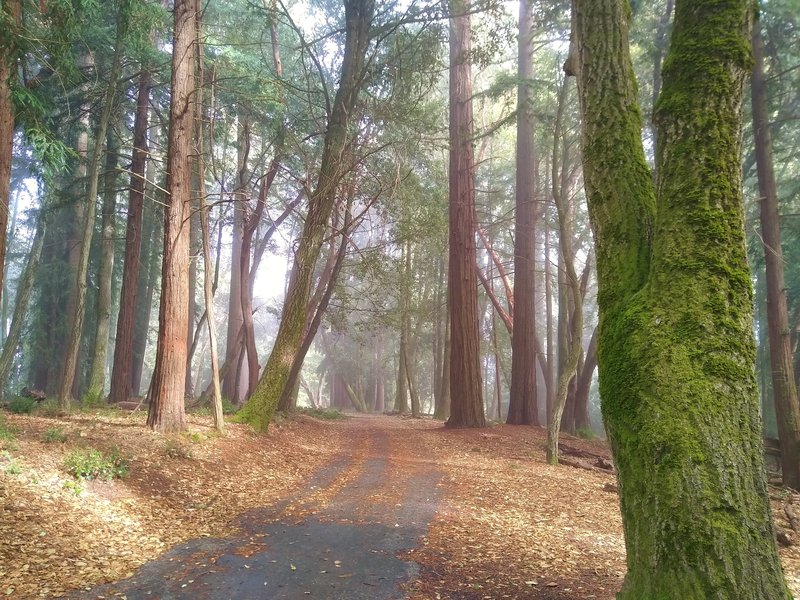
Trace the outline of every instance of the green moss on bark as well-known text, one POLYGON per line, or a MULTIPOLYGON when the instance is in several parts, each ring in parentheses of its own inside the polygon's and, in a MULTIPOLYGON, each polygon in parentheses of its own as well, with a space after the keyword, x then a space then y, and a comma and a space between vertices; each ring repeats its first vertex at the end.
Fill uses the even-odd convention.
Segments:
POLYGON ((607 40, 626 40, 623 2, 616 0, 578 0, 577 19, 583 51, 580 76, 587 151, 584 157, 590 210, 597 245, 600 309, 599 356, 602 409, 617 466, 629 569, 619 600, 756 600, 789 599, 774 541, 764 470, 754 368, 751 289, 745 252, 739 157, 743 85, 750 68, 748 44, 752 5, 746 0, 699 0, 678 2, 672 44, 664 69, 664 85, 656 111, 658 132, 656 204, 650 181, 637 165, 644 157, 640 139, 620 133, 620 123, 631 129, 634 112, 629 109, 632 71, 628 60, 617 57, 607 40))

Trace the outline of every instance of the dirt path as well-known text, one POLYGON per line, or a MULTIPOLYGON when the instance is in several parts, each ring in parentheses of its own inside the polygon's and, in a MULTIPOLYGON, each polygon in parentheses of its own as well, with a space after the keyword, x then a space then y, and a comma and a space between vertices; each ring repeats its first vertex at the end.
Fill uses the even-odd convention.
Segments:
POLYGON ((429 459, 417 455, 402 468, 390 467, 390 452, 401 443, 406 430, 381 427, 379 419, 361 418, 348 422, 354 442, 348 453, 316 474, 302 492, 279 503, 277 507, 248 512, 239 519, 240 531, 233 537, 221 539, 197 538, 172 549, 158 559, 142 566, 132 577, 121 582, 100 586, 71 597, 84 598, 123 596, 131 600, 139 598, 181 598, 296 599, 305 598, 377 600, 404 596, 399 586, 414 579, 419 571, 416 563, 399 558, 397 554, 415 548, 436 512, 440 497, 440 473, 429 459))

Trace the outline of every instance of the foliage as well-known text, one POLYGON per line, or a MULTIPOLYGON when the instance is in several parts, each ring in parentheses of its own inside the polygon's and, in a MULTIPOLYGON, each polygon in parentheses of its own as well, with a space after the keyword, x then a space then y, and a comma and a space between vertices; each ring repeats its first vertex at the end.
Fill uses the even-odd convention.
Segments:
POLYGON ((64 443, 67 439, 67 435, 59 428, 53 427, 46 430, 41 439, 43 443, 64 443))
POLYGON ((578 428, 576 431, 576 436, 582 439, 589 440, 595 439, 596 436, 592 430, 588 428, 578 428))
POLYGON ((97 480, 110 480, 116 478, 123 478, 129 474, 129 461, 121 456, 118 449, 114 448, 107 454, 93 448, 87 448, 80 450, 75 450, 66 457, 64 464, 66 471, 76 479, 97 480))
POLYGON ((82 409, 93 409, 106 406, 105 405, 103 390, 94 388, 87 391, 81 399, 80 404, 82 409))
POLYGON ((13 428, 8 425, 4 417, 0 414, 0 442, 4 448, 14 448, 16 441, 16 434, 13 428))
POLYGON ((36 407, 36 399, 30 397, 20 396, 16 396, 9 401, 8 406, 9 411, 16 414, 31 414, 36 407))

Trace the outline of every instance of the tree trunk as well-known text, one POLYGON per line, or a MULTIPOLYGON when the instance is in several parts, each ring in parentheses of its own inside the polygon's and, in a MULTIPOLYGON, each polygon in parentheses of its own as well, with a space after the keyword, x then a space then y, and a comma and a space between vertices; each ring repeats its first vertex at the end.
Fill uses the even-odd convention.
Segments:
POLYGON ((594 372, 597 366, 596 340, 597 336, 597 328, 595 328, 590 339, 585 355, 583 363, 578 375, 575 393, 575 428, 577 432, 591 430, 591 422, 589 406, 589 394, 594 372))
POLYGON ((309 209, 302 234, 298 242, 290 281, 274 346, 255 391, 237 418, 252 425, 259 432, 267 429, 289 375, 292 362, 301 344, 307 317, 307 306, 310 295, 314 268, 319 256, 339 185, 346 169, 344 155, 346 146, 351 137, 348 127, 355 109, 356 101, 364 80, 363 71, 367 49, 371 40, 369 31, 374 12, 374 0, 345 0, 345 45, 338 90, 329 115, 317 185, 309 200, 309 209))
POLYGON ((341 241, 337 252, 333 254, 333 247, 329 250, 334 258, 331 264, 326 266, 318 284, 317 292, 322 292, 317 299, 310 301, 314 309, 312 315, 304 332, 304 336, 300 347, 295 355, 286 383, 279 399, 278 406, 280 410, 291 410, 296 406, 297 388, 304 360, 315 338, 334 292, 335 286, 346 256, 350 230, 352 226, 351 205, 353 193, 348 196, 343 223, 341 241))
POLYGON ((89 381, 89 394, 98 398, 102 397, 105 391, 107 356, 111 323, 113 279, 116 239, 116 188, 118 176, 117 169, 120 149, 118 139, 115 135, 108 135, 103 196, 101 229, 102 233, 100 262, 97 277, 98 292, 97 319, 95 330, 95 337, 89 381))
POLYGON ((754 368, 751 283, 746 261, 740 167, 742 90, 751 66, 749 48, 754 6, 749 0, 677 2, 675 24, 655 117, 659 141, 655 190, 641 142, 642 126, 628 44, 628 3, 621 0, 575 0, 575 49, 583 120, 584 174, 597 255, 599 317, 598 348, 602 409, 618 473, 628 570, 618 599, 706 600, 710 598, 789 599, 774 540, 764 468, 754 368))
POLYGON ((87 172, 88 187, 82 225, 83 229, 80 241, 78 258, 76 267, 74 304, 70 319, 70 327, 65 354, 64 365, 58 397, 60 407, 64 412, 69 410, 73 390, 83 327, 87 287, 87 279, 91 242, 95 226, 95 216, 99 182, 100 167, 107 130, 114 107, 119 73, 121 67, 124 36, 127 30, 128 8, 126 2, 117 2, 118 11, 115 49, 113 62, 108 73, 108 83, 104 96, 104 107, 96 133, 94 146, 87 172))
POLYGON ((451 321, 450 368, 451 414, 446 424, 451 427, 482 427, 486 425, 483 402, 480 366, 480 343, 477 300, 475 229, 474 217, 475 203, 471 61, 471 43, 470 16, 464 0, 450 0, 450 93, 449 256, 448 301, 451 321))
MULTIPOLYGON (((241 344, 233 343, 243 325, 244 319, 242 307, 242 293, 243 285, 241 269, 242 259, 242 250, 245 222, 246 208, 247 161, 249 154, 249 122, 240 118, 237 128, 237 184, 232 205, 233 219, 231 269, 226 346, 226 362, 238 365, 240 353, 244 351, 241 344)), ((238 386, 239 369, 231 369, 223 382, 223 395, 237 405, 241 399, 238 395, 238 386)))
POLYGON ((791 340, 788 317, 776 180, 773 165, 773 155, 769 119, 767 85, 765 80, 763 43, 757 27, 753 33, 753 45, 755 62, 751 86, 754 138, 760 200, 761 239, 765 254, 767 320, 769 336, 769 350, 774 402, 781 448, 781 466, 784 485, 800 491, 800 408, 792 358, 791 340))
POLYGON ((44 243, 46 224, 46 217, 42 209, 37 217, 37 225, 32 245, 23 271, 20 277, 17 288, 11 324, 0 355, 0 382, 7 382, 19 344, 33 287, 35 273, 39 263, 44 243))
MULTIPOLYGON (((0 47, 0 290, 2 290, 5 265, 6 242, 8 222, 11 172, 13 153, 13 143, 15 128, 15 119, 11 88, 12 83, 16 78, 18 50, 14 38, 21 23, 22 13, 21 0, 3 0, 0 8, 6 40, 0 47)), ((2 323, 3 329, 6 323, 2 323)))
POLYGON ((195 113, 191 108, 195 86, 194 76, 195 56, 195 15, 198 10, 197 0, 176 0, 174 10, 174 26, 170 118, 166 188, 169 195, 165 208, 164 227, 164 246, 162 267, 158 341, 147 426, 162 433, 186 429, 184 401, 187 354, 186 333, 188 329, 189 282, 189 239, 192 180, 192 137, 195 113))
POLYGON ((133 154, 129 187, 128 210, 120 305, 117 323, 109 402, 116 403, 126 401, 131 394, 132 382, 132 374, 131 370, 133 353, 134 329, 137 301, 141 301, 139 290, 140 263, 142 242, 142 227, 148 150, 147 139, 151 74, 144 66, 139 76, 137 102, 133 130, 133 154))
POLYGON ((532 0, 521 0, 519 5, 518 86, 516 180, 515 224, 514 243, 514 290, 511 383, 507 424, 539 425, 537 394, 535 342, 536 329, 535 306, 535 227, 536 216, 534 138, 533 128, 534 124, 532 100, 533 90, 533 12, 532 0))
POLYGON ((450 391, 450 326, 449 311, 446 307, 445 312, 445 320, 444 345, 442 364, 442 386, 439 399, 434 412, 434 418, 446 421, 450 415, 451 396, 450 391))
POLYGON ((162 245, 157 242, 163 238, 161 220, 156 209, 146 211, 143 217, 143 240, 147 241, 147 249, 145 266, 146 270, 139 279, 136 297, 135 320, 130 371, 131 375, 131 396, 137 396, 141 395, 142 378, 144 367, 144 357, 147 347, 154 293, 160 279, 161 255, 162 245))

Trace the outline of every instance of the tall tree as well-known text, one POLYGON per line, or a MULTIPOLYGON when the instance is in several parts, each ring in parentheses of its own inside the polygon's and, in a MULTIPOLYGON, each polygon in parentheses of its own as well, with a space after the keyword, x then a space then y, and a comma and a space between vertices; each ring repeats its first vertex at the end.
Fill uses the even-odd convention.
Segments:
POLYGON ((168 196, 164 210, 164 244, 162 266, 158 340, 147 425, 160 432, 180 431, 186 428, 184 404, 189 297, 189 238, 192 183, 192 136, 194 129, 193 95, 195 91, 195 56, 196 49, 195 18, 199 9, 198 0, 175 0, 171 95, 167 166, 167 190, 168 196))
POLYGON ((745 253, 740 163, 743 88, 751 67, 750 40, 754 4, 749 0, 677 0, 672 42, 664 64, 663 85, 655 113, 657 132, 657 182, 653 183, 641 142, 642 126, 628 44, 629 5, 623 0, 574 0, 574 54, 567 67, 577 71, 583 124, 584 174, 597 255, 599 322, 598 347, 602 409, 618 473, 628 570, 618 599, 790 598, 782 574, 773 533, 763 460, 754 366, 751 286, 745 253))
POLYGON ((144 64, 139 75, 136 108, 133 129, 133 154, 130 170, 130 175, 125 248, 119 311, 117 323, 109 402, 116 403, 128 400, 132 390, 132 368, 134 329, 137 301, 141 301, 138 295, 140 272, 140 262, 142 243, 142 224, 144 208, 145 178, 148 150, 147 136, 151 79, 151 73, 144 64))
POLYGON ((507 423, 512 424, 539 425, 537 394, 535 338, 536 334, 535 301, 535 252, 536 232, 535 227, 536 213, 534 141, 533 94, 533 0, 521 0, 519 4, 517 132, 516 167, 516 189, 514 255, 514 291, 511 381, 507 423))
POLYGON ((778 207, 778 195, 773 163, 772 139, 769 120, 767 86, 765 75, 763 42, 757 26, 753 33, 754 66, 751 87, 753 125, 760 205, 761 238, 765 260, 767 318, 772 386, 781 450, 781 467, 784 484, 800 491, 800 404, 792 359, 792 342, 788 319, 784 264, 778 207))
POLYGON ((114 54, 111 67, 107 75, 107 85, 105 90, 103 110, 95 135, 95 141, 86 173, 88 180, 85 208, 82 212, 82 233, 79 241, 72 309, 63 369, 58 396, 60 408, 68 410, 73 392, 86 308, 87 277, 91 243, 95 226, 95 215, 98 192, 101 160, 107 131, 113 111, 123 54, 123 41, 128 25, 130 0, 120 0, 116 3, 117 13, 117 25, 114 54))
POLYGON ((482 395, 477 290, 475 230, 475 168, 474 161, 471 60, 471 20, 467 3, 462 0, 451 0, 450 5, 450 65, 449 98, 450 129, 449 172, 449 253, 448 298, 450 317, 450 379, 451 413, 446 425, 453 427, 482 427, 486 425, 482 395))
POLYGON ((352 136, 348 130, 359 93, 365 81, 364 70, 375 6, 374 0, 345 0, 345 44, 338 89, 329 112, 317 184, 309 199, 309 207, 302 234, 298 242, 279 328, 274 345, 257 386, 247 403, 237 416, 239 420, 250 423, 256 430, 263 431, 268 427, 281 393, 288 379, 294 357, 300 348, 307 319, 307 306, 310 295, 314 268, 319 256, 339 185, 347 169, 345 148, 352 136))
POLYGON ((88 396, 100 399, 104 395, 106 379, 107 355, 111 322, 114 261, 116 244, 116 230, 117 164, 119 160, 120 147, 119 138, 110 131, 107 135, 107 145, 103 192, 100 252, 100 259, 97 275, 98 296, 94 343, 89 381, 88 396))
POLYGON ((22 10, 21 0, 3 0, 0 6, 0 25, 5 31, 0 40, 0 291, 3 285, 3 273, 5 265, 6 239, 8 223, 13 141, 15 128, 15 117, 12 96, 13 81, 17 76, 17 45, 14 34, 21 24, 22 10))

